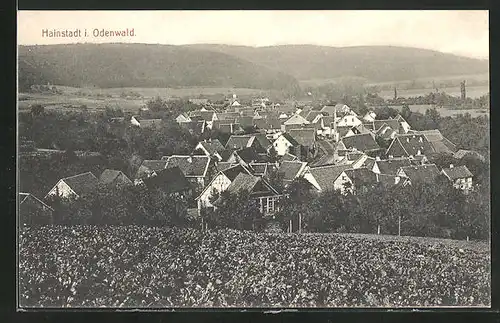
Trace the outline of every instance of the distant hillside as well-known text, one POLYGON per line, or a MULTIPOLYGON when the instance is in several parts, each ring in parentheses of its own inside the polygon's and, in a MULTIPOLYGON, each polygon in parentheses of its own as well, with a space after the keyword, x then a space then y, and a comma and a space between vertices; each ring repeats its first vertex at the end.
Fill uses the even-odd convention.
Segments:
POLYGON ((95 86, 104 88, 117 87, 180 87, 184 86, 233 87, 264 89, 297 90, 299 86, 297 80, 287 74, 264 67, 227 54, 181 46, 134 44, 75 44, 67 45, 19 46, 19 85, 21 90, 28 88, 32 83, 47 83, 79 87, 84 86, 95 86))
POLYGON ((307 45, 289 45, 265 47, 257 47, 201 44, 187 46, 232 55, 248 61, 290 74, 300 80, 329 79, 340 77, 360 77, 372 82, 396 81, 416 79, 425 77, 488 73, 488 61, 447 54, 435 51, 416 48, 385 46, 334 47, 307 45))

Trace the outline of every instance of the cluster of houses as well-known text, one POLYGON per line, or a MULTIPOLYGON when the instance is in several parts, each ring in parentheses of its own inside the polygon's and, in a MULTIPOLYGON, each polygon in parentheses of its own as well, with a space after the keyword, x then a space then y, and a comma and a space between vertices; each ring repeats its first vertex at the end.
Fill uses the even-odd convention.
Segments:
MULTIPOLYGON (((372 110, 361 117, 344 104, 325 106, 320 109, 309 107, 281 107, 277 105, 270 106, 266 100, 259 100, 251 106, 242 106, 234 97, 231 104, 221 112, 207 106, 192 112, 180 115, 175 119, 179 124, 193 132, 202 133, 208 129, 216 129, 231 136, 225 144, 216 139, 210 139, 198 143, 191 154, 164 156, 158 160, 144 160, 132 180, 117 170, 105 170, 99 178, 89 172, 61 179, 47 194, 45 198, 55 195, 75 198, 84 193, 96 190, 99 184, 112 185, 144 185, 148 188, 158 188, 169 194, 177 194, 189 200, 193 210, 198 214, 205 208, 216 208, 219 201, 216 197, 223 192, 235 193, 244 190, 257 201, 262 213, 269 216, 278 211, 283 192, 270 183, 270 174, 277 174, 285 187, 297 178, 303 178, 311 184, 311 189, 317 192, 332 190, 355 194, 380 183, 386 186, 409 185, 418 182, 434 183, 438 175, 444 175, 457 188, 467 192, 473 188, 472 175, 466 166, 450 166, 442 169, 428 162, 428 156, 437 153, 445 153, 459 158, 473 152, 459 150, 437 130, 416 131, 399 115, 395 118, 384 120, 376 119, 376 115, 372 110)), ((37 198, 25 192, 20 203, 37 203, 44 208, 51 208, 37 198)), ((132 116, 131 123, 140 127, 159 123, 154 120, 141 120, 132 116)))

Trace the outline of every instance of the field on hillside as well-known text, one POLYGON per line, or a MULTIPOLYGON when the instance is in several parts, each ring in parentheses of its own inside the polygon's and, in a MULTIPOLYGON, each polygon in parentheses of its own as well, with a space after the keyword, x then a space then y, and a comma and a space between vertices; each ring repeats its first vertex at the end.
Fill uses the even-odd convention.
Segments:
POLYGON ((50 226, 38 228, 24 228, 20 237, 20 305, 24 307, 99 307, 103 306, 124 307, 219 307, 223 306, 244 307, 349 307, 482 306, 490 306, 490 252, 488 244, 477 242, 462 242, 434 239, 385 237, 379 236, 339 234, 280 234, 245 232, 226 230, 202 232, 194 229, 160 228, 134 226, 110 227, 77 226, 73 227, 50 226))

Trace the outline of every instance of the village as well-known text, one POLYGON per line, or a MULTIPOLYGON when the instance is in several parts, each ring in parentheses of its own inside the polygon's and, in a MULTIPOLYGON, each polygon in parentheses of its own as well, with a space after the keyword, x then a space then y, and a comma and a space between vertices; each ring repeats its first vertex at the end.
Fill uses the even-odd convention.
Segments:
MULTIPOLYGON (((364 192, 380 184, 386 187, 402 187, 416 183, 434 183, 437 177, 442 176, 465 194, 474 189, 473 173, 464 165, 439 168, 429 161, 429 156, 435 154, 445 154, 458 159, 468 155, 478 155, 474 151, 459 149, 437 130, 415 131, 401 115, 385 120, 377 119, 376 113, 371 110, 360 116, 345 104, 325 105, 319 108, 275 104, 266 98, 254 98, 251 105, 241 105, 235 93, 223 108, 215 106, 207 99, 191 99, 192 103, 200 106, 197 110, 179 114, 175 120, 181 127, 198 136, 207 131, 215 130, 229 137, 225 144, 218 139, 206 139, 198 143, 191 154, 163 156, 157 160, 143 160, 134 177, 130 178, 120 170, 107 169, 101 174, 86 172, 60 179, 44 197, 35 196, 27 192, 20 192, 20 211, 30 212, 34 208, 49 215, 54 209, 45 202, 55 196, 72 201, 84 194, 93 193, 101 184, 110 187, 133 185, 162 190, 165 194, 181 197, 191 205, 187 212, 202 222, 201 213, 207 209, 216 209, 222 193, 248 192, 250 197, 256 201, 263 216, 271 219, 279 210, 284 196, 283 189, 274 186, 269 178, 270 174, 279 174, 282 188, 300 178, 309 182, 311 192, 319 193, 336 190, 343 194, 364 192)), ((110 122, 129 123, 129 127, 146 128, 155 128, 163 126, 162 119, 148 119, 135 115, 128 118, 111 118, 110 122)), ((49 149, 35 149, 39 153, 49 149)))

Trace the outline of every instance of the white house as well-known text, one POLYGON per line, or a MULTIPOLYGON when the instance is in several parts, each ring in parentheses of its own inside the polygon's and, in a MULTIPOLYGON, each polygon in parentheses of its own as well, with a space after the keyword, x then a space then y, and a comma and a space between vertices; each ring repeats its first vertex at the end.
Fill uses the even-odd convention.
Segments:
POLYGON ((90 172, 80 174, 60 179, 48 193, 46 194, 45 199, 52 196, 58 196, 64 198, 77 198, 84 194, 93 192, 97 189, 99 181, 97 177, 90 172))
POLYGON ((297 125, 301 125, 310 124, 310 123, 307 119, 302 116, 298 114, 294 114, 287 120, 282 124, 286 126, 297 125))
POLYGON ((193 120, 185 113, 181 113, 178 117, 177 115, 176 122, 179 123, 186 122, 190 122, 193 120))
POLYGON ((337 127, 356 127, 360 125, 362 125, 362 121, 355 115, 351 114, 347 114, 340 118, 340 119, 337 123, 337 127))
POLYGON ((452 182, 454 187, 461 190, 466 191, 472 189, 473 182, 472 181, 473 174, 471 173, 465 165, 456 167, 451 163, 449 168, 443 168, 441 172, 444 175, 452 182))
POLYGON ((367 122, 371 122, 375 121, 376 117, 376 113, 373 111, 371 110, 367 112, 363 118, 364 121, 367 122))
POLYGON ((291 147, 295 147, 298 146, 298 142, 294 139, 287 133, 283 133, 274 141, 273 146, 279 156, 283 156, 288 153, 291 147))

